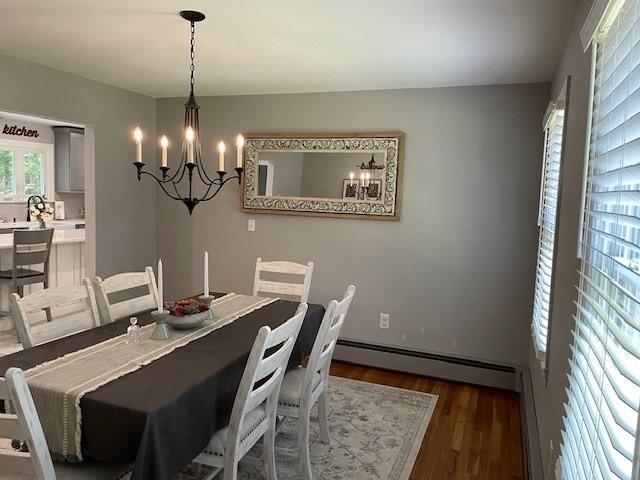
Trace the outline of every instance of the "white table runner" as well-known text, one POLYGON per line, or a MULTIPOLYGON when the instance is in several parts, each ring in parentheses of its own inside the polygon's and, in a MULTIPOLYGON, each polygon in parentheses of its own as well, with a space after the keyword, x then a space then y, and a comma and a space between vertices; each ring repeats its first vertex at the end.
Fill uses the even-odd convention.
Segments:
POLYGON ((169 340, 159 341, 150 339, 155 323, 140 328, 138 343, 129 342, 126 333, 29 369, 25 373, 42 425, 49 448, 55 456, 70 461, 81 461, 81 416, 80 401, 83 396, 112 381, 136 370, 209 333, 273 302, 277 299, 246 296, 231 293, 213 301, 214 319, 206 321, 201 328, 193 330, 172 330, 169 340))

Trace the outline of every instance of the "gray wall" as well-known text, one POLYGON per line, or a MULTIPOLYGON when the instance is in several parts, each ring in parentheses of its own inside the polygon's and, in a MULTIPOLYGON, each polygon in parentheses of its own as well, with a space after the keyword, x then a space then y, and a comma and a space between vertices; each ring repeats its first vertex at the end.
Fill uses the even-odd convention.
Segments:
MULTIPOLYGON (((199 98, 202 136, 211 146, 221 139, 232 145, 237 132, 405 131, 406 145, 402 217, 399 222, 249 214, 241 212, 238 185, 229 183, 214 201, 198 206, 190 218, 182 204, 157 195, 157 247, 165 265, 167 298, 177 297, 202 290, 202 251, 209 249, 213 288, 224 291, 250 292, 256 257, 316 262, 310 301, 323 303, 341 295, 350 282, 359 288, 343 337, 497 361, 526 363, 530 324, 537 235, 536 223, 542 150, 541 120, 548 101, 549 84, 314 94, 245 96, 199 98), (378 329, 380 311, 391 314, 390 330, 378 329), (256 218, 256 232, 247 232, 247 219, 256 218)), ((184 98, 157 100, 157 129, 175 139, 181 135, 184 98)))
POLYGON ((0 55, 0 110, 4 110, 48 117, 91 125, 95 128, 95 183, 96 219, 95 229, 97 257, 96 272, 103 275, 144 267, 155 260, 155 187, 148 179, 139 184, 133 167, 134 149, 130 131, 139 124, 149 140, 145 146, 145 160, 153 166, 155 162, 155 136, 155 103, 154 99, 14 58, 0 55))
POLYGON ((560 94, 567 77, 571 74, 571 84, 563 160, 562 199, 559 213, 558 242, 555 264, 555 277, 549 344, 548 380, 545 385, 545 376, 530 344, 529 361, 532 377, 541 446, 546 478, 552 479, 561 438, 563 404, 566 400, 565 388, 569 385, 566 376, 569 370, 570 346, 573 342, 571 331, 574 327, 575 301, 577 297, 576 287, 578 280, 577 270, 579 266, 577 255, 582 186, 584 168, 586 131, 588 124, 588 114, 591 50, 584 52, 579 35, 592 2, 588 0, 582 0, 576 16, 563 58, 557 69, 552 86, 552 99, 560 94), (553 441, 553 452, 549 443, 553 441))

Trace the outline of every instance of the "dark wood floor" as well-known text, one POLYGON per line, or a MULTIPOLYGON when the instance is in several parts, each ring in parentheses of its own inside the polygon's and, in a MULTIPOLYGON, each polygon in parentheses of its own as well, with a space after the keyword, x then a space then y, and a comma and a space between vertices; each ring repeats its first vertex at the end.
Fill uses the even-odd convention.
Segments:
POLYGON ((495 480, 524 478, 521 433, 520 401, 518 394, 501 390, 433 379, 426 377, 366 367, 334 361, 331 370, 332 375, 435 394, 440 396, 411 475, 410 480, 480 479, 495 480))

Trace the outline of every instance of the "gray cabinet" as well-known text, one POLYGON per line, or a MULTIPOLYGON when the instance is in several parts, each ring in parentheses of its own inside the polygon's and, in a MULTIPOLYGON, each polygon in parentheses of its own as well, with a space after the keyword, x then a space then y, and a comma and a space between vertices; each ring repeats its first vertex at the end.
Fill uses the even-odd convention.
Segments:
POLYGON ((84 148, 84 130, 79 128, 69 127, 53 127, 55 135, 55 186, 56 192, 84 192, 84 171, 85 167, 84 148))

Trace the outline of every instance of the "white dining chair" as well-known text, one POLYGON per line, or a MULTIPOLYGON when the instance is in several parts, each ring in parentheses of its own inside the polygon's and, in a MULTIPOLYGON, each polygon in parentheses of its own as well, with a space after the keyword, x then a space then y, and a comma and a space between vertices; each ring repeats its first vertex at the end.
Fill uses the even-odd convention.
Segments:
POLYGON ((302 303, 293 317, 276 329, 272 330, 267 326, 263 326, 259 331, 248 359, 235 399, 229 425, 214 434, 205 450, 194 459, 195 463, 215 467, 206 480, 214 478, 223 469, 223 480, 236 480, 239 462, 260 439, 264 437, 264 463, 266 480, 277 480, 275 461, 275 435, 277 402, 281 384, 291 353, 307 311, 307 304, 302 303))
POLYGON ((53 464, 36 409, 22 370, 15 368, 11 368, 6 371, 5 378, 0 378, 0 400, 4 401, 6 410, 12 412, 0 414, 0 476, 2 480, 25 479, 48 480, 124 480, 130 477, 130 464, 106 464, 90 461, 74 464, 53 464), (11 447, 11 441, 25 442, 27 448, 19 451, 11 447))
POLYGON ((297 419, 298 441, 298 461, 300 470, 304 479, 309 480, 313 479, 311 467, 309 445, 310 414, 314 405, 318 403, 318 418, 320 430, 320 439, 325 443, 329 443, 328 414, 328 405, 327 392, 330 366, 337 340, 356 291, 356 286, 350 285, 341 301, 332 300, 329 304, 324 316, 313 346, 309 360, 306 368, 299 367, 288 372, 283 381, 278 402, 278 415, 288 419, 297 419))
POLYGON ((253 290, 253 295, 267 294, 267 296, 282 295, 293 298, 302 303, 306 303, 308 299, 313 271, 314 266, 314 262, 308 262, 306 265, 288 261, 277 261, 263 262, 259 256, 256 262, 253 290), (302 276, 302 283, 297 283, 262 279, 262 273, 289 276, 302 276))
POLYGON ((93 288, 89 279, 84 279, 81 286, 75 287, 59 287, 40 290, 22 297, 14 293, 10 298, 10 307, 18 338, 25 349, 85 330, 99 326, 99 317, 93 288), (48 308, 51 312, 52 322, 42 321, 43 314, 48 308))
POLYGON ((153 267, 147 266, 143 272, 128 272, 115 275, 103 280, 98 276, 93 279, 100 316, 103 324, 110 323, 118 319, 157 307, 158 293, 153 267), (119 296, 117 294, 126 295, 125 293, 134 289, 140 289, 142 294, 133 298, 115 299, 109 297, 119 296))

